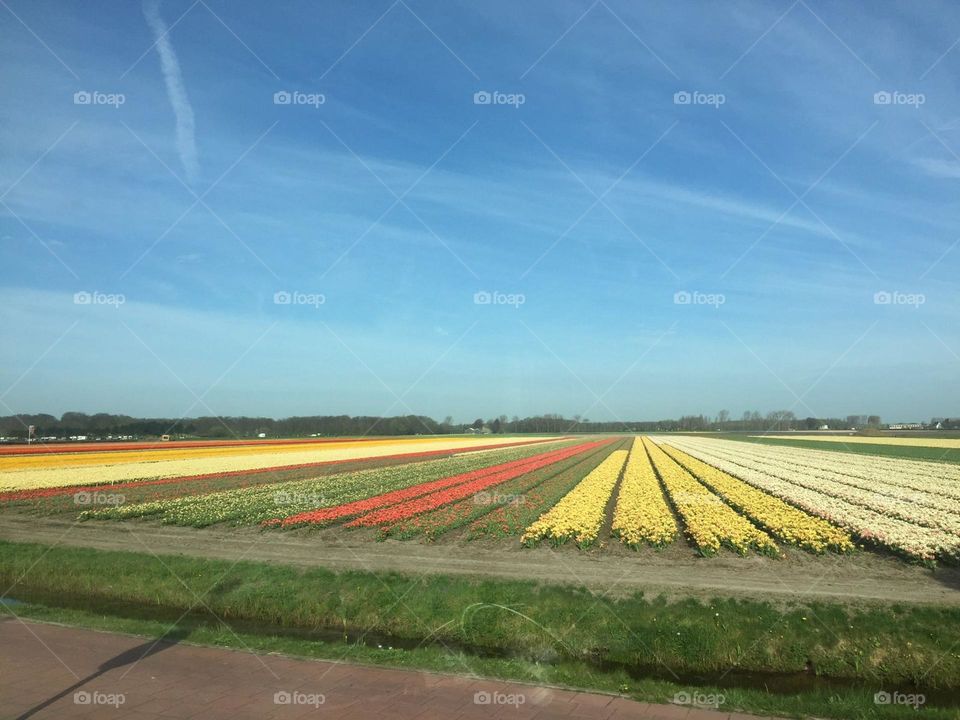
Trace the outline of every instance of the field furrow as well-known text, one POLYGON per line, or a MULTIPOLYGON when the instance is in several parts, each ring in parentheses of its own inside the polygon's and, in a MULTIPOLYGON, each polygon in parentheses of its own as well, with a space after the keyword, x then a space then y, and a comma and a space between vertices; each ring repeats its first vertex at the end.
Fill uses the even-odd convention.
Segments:
POLYGON ((678 532, 677 523, 669 506, 641 439, 637 437, 634 441, 625 467, 612 523, 612 534, 619 537, 624 544, 635 548, 644 544, 662 546, 674 541, 678 532))
POLYGON ((577 445, 572 447, 540 454, 510 462, 484 467, 480 469, 410 486, 403 489, 377 495, 353 502, 271 519, 264 524, 286 527, 308 524, 317 526, 372 513, 460 485, 483 481, 492 476, 500 477, 504 473, 512 473, 520 474, 560 459, 582 446, 577 445))
POLYGON ((610 455, 550 510, 528 527, 521 538, 522 544, 531 545, 543 539, 549 539, 558 544, 573 539, 579 547, 586 547, 595 542, 604 520, 606 507, 628 456, 628 451, 618 449, 610 455))
POLYGON ((496 472, 487 474, 431 493, 365 514, 347 524, 347 527, 389 526, 427 512, 431 511, 501 484, 522 475, 553 464, 569 457, 581 454, 596 447, 597 443, 585 443, 557 452, 535 457, 509 468, 504 467, 496 472))
POLYGON ((670 436, 664 440, 699 459, 752 485, 843 528, 865 541, 883 547, 912 559, 933 563, 937 558, 955 561, 960 554, 960 539, 948 532, 907 522, 872 509, 865 504, 857 504, 808 487, 792 475, 790 480, 750 467, 750 461, 738 457, 734 448, 732 452, 711 440, 670 436))
POLYGON ((800 510, 780 499, 758 489, 671 446, 663 444, 661 448, 705 485, 720 496, 736 509, 783 541, 816 553, 822 553, 828 550, 839 552, 849 552, 855 548, 849 534, 825 521, 800 510))
POLYGON ((740 453, 736 447, 723 446, 718 453, 752 469, 801 485, 809 489, 852 504, 861 505, 879 513, 911 523, 930 528, 937 528, 960 538, 960 515, 953 511, 919 505, 905 498, 893 496, 867 488, 862 488, 824 477, 820 472, 798 470, 783 466, 779 460, 740 453))
POLYGON ((622 448, 622 443, 605 446, 600 452, 581 459, 577 464, 564 471, 552 476, 526 493, 522 504, 504 504, 470 524, 467 534, 468 539, 512 537, 520 536, 529 525, 551 508, 614 451, 622 448))
POLYGON ((541 452, 543 448, 524 446, 401 465, 326 476, 313 480, 300 480, 212 493, 118 506, 84 512, 80 518, 98 520, 149 517, 168 524, 202 527, 218 523, 253 524, 272 518, 360 500, 371 495, 385 493, 467 472, 481 470, 489 465, 517 461, 541 452))
MULTIPOLYGON (((578 454, 503 483, 491 490, 482 490, 456 503, 417 515, 392 525, 381 528, 381 535, 404 539, 419 535, 433 540, 452 530, 500 509, 505 506, 515 507, 528 505, 532 498, 531 492, 536 492, 541 484, 550 482, 555 477, 564 475, 569 469, 584 463, 584 458, 578 454)), ((596 449, 589 450, 584 454, 591 457, 595 454, 607 455, 611 441, 597 443, 596 449)))
MULTIPOLYGON (((313 447, 298 445, 279 453, 271 449, 257 448, 255 452, 245 447, 207 448, 191 451, 184 458, 183 451, 145 451, 141 460, 136 452, 91 453, 76 455, 74 461, 83 465, 56 466, 23 469, 13 464, 0 472, 0 494, 51 488, 208 476, 212 474, 295 467, 357 459, 474 450, 517 444, 517 440, 510 438, 455 438, 431 437, 362 442, 323 443, 313 447), (101 462, 91 465, 92 455, 102 455, 101 462)), ((69 459, 62 455, 0 458, 8 463, 41 462, 62 463, 69 459)), ((538 439, 521 441, 527 443, 544 442, 538 439)))
POLYGON ((779 550, 769 535, 755 526, 725 503, 664 452, 659 446, 648 440, 643 440, 650 458, 668 493, 670 499, 683 519, 686 532, 702 554, 711 555, 719 551, 722 546, 727 546, 741 554, 745 554, 752 549, 765 554, 778 555, 779 550))

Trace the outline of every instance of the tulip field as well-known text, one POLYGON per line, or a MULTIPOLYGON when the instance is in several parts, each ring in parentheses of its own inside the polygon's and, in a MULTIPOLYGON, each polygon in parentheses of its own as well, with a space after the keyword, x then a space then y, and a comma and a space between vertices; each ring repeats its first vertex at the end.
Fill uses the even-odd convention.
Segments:
POLYGON ((796 551, 818 555, 878 552, 925 564, 956 564, 960 555, 960 465, 752 443, 693 435, 665 435, 649 437, 431 437, 247 443, 98 448, 60 452, 33 447, 0 454, 0 511, 43 514, 71 513, 81 521, 151 522, 192 527, 246 527, 270 533, 291 532, 323 542, 330 532, 350 534, 362 539, 509 543, 518 548, 567 545, 598 553, 613 548, 639 553, 684 547, 704 557, 727 553, 785 558, 796 551))

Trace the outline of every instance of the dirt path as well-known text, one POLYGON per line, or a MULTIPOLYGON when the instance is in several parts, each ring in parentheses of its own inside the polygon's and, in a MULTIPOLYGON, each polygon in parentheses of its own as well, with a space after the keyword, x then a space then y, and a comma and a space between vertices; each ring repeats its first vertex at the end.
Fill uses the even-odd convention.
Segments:
POLYGON ((960 605, 960 569, 943 567, 934 572, 893 558, 864 553, 853 556, 815 556, 791 550, 784 559, 729 554, 700 559, 682 542, 662 551, 630 551, 614 543, 586 553, 574 547, 523 549, 506 541, 444 541, 433 545, 415 541, 371 542, 370 534, 337 530, 313 535, 261 531, 247 528, 211 529, 200 530, 142 522, 73 522, 8 514, 0 517, 0 539, 4 540, 142 552, 187 555, 228 560, 244 559, 300 566, 319 566, 336 569, 485 576, 586 586, 595 592, 619 596, 642 590, 649 595, 665 594, 670 597, 727 595, 777 600, 814 599, 857 602, 900 602, 960 605))

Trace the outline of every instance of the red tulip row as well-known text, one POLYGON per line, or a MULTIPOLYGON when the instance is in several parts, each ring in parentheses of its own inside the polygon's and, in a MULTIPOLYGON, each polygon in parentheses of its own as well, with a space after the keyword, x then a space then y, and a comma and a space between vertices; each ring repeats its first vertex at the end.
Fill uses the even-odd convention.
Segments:
MULTIPOLYGON (((366 517, 391 506, 398 506, 418 498, 428 501, 438 496, 447 497, 442 491, 457 487, 469 485, 466 494, 503 481, 597 446, 597 442, 589 442, 512 461, 386 493, 346 504, 300 513, 284 518, 277 518, 265 521, 263 525, 279 525, 283 527, 306 524, 323 524, 360 515, 366 517)), ((432 507, 461 498, 466 495, 457 495, 432 507)))
POLYGON ((462 499, 496 485, 594 448, 600 443, 595 442, 575 446, 550 457, 540 457, 519 467, 502 470, 456 486, 367 514, 347 524, 347 527, 364 527, 391 524, 440 507, 462 499))
MULTIPOLYGON (((251 475, 348 463, 355 463, 365 458, 354 458, 293 465, 282 465, 270 467, 164 478, 149 480, 115 483, 108 483, 80 486, 76 485, 26 490, 17 490, 0 493, 0 503, 5 502, 40 499, 83 492, 94 492, 108 489, 112 492, 127 489, 196 481, 245 475, 251 475)), ((433 457, 453 455, 464 450, 472 452, 490 449, 498 449, 539 443, 546 441, 540 439, 514 442, 476 446, 460 449, 451 449, 428 451, 416 453, 402 453, 372 458, 380 461, 384 460, 407 459, 413 462, 433 457)))

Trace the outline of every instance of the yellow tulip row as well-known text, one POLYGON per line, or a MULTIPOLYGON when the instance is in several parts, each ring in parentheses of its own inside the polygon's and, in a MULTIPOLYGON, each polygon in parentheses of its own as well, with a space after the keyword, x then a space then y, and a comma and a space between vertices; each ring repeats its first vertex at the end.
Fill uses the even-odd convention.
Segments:
POLYGON ((762 491, 669 445, 663 445, 662 449, 672 458, 735 508, 782 540, 810 551, 820 553, 830 550, 847 553, 855 548, 849 534, 825 521, 810 515, 777 498, 762 491))
POLYGON ((522 543, 531 545, 544 538, 549 538, 558 543, 572 538, 581 547, 586 547, 596 540, 604 520, 606 507, 628 455, 627 450, 616 450, 587 475, 553 507, 527 528, 521 538, 522 543))
POLYGON ((657 471, 674 505, 684 521, 687 532, 702 554, 711 555, 719 551, 722 545, 727 545, 742 555, 753 549, 765 554, 778 555, 779 551, 769 535, 756 527, 725 503, 651 441, 644 439, 644 444, 657 471))
POLYGON ((634 440, 625 469, 613 518, 612 533, 620 537, 625 544, 636 547, 646 543, 657 546, 665 545, 675 540, 678 530, 673 514, 664 497, 661 487, 640 437, 634 440))

